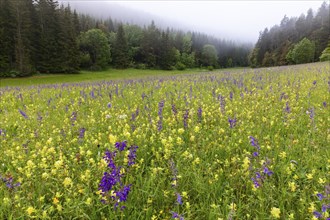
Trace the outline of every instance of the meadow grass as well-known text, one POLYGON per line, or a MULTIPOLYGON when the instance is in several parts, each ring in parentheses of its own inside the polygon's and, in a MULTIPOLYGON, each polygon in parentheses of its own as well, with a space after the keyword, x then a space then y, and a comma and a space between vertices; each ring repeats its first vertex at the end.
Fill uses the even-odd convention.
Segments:
POLYGON ((174 74, 167 72, 163 75, 153 75, 152 71, 135 71, 136 75, 123 78, 118 70, 117 80, 105 80, 111 73, 104 72, 99 81, 85 81, 92 75, 85 73, 75 76, 65 76, 79 81, 63 81, 56 76, 43 79, 31 78, 31 86, 17 86, 9 87, 9 80, 0 90, 0 147, 2 154, 0 158, 0 219, 196 219, 329 219, 330 201, 330 109, 330 83, 328 62, 304 65, 257 69, 244 69, 187 74, 174 74), (42 82, 55 83, 37 85, 42 82))
MULTIPOLYGON (((77 74, 40 74, 28 77, 16 78, 4 78, 0 79, 0 87, 11 86, 24 86, 45 84, 66 83, 73 83, 87 81, 115 80, 118 79, 130 79, 147 77, 152 76, 165 76, 182 74, 206 72, 208 70, 198 69, 189 69, 182 71, 174 70, 170 71, 162 70, 156 70, 124 69, 110 69, 112 68, 102 71, 92 72, 94 71, 82 71, 77 74)), ((229 70, 232 71, 236 69, 234 68, 229 70)))

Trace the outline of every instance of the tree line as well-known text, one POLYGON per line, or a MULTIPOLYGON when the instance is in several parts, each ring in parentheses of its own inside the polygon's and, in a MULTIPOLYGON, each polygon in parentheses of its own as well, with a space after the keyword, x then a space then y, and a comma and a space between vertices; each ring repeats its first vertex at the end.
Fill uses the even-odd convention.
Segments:
POLYGON ((153 21, 147 26, 142 27, 130 24, 124 24, 119 21, 109 18, 104 20, 95 18, 85 14, 79 14, 68 6, 61 5, 55 0, 0 0, 0 76, 28 76, 37 72, 44 73, 77 73, 80 69, 99 70, 111 66, 115 68, 141 68, 164 69, 168 70, 201 67, 217 68, 222 67, 248 66, 248 56, 253 46, 249 44, 241 44, 231 41, 219 39, 202 33, 194 32, 185 32, 180 30, 168 29, 164 30, 158 27, 153 21))
POLYGON ((330 47, 330 28, 329 5, 325 1, 314 15, 312 8, 307 11, 307 15, 303 14, 298 17, 293 17, 289 18, 285 15, 279 25, 275 25, 269 29, 265 28, 260 34, 257 42, 249 57, 249 62, 252 67, 273 66, 304 63, 327 60, 330 60, 330 53, 329 55, 330 47))

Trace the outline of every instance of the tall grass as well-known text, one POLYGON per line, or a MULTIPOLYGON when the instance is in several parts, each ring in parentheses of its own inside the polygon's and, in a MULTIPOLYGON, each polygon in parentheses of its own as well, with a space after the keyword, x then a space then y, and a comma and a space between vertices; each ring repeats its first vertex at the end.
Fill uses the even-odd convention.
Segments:
POLYGON ((111 81, 98 81, 67 83, 0 88, 0 147, 2 154, 0 158, 0 219, 25 219, 29 218, 46 219, 192 219, 296 219, 329 218, 330 142, 330 91, 329 66, 325 63, 297 66, 216 72, 196 74, 157 76, 111 81), (136 145, 136 154, 131 154, 136 145), (126 140, 125 147, 121 143, 126 140))

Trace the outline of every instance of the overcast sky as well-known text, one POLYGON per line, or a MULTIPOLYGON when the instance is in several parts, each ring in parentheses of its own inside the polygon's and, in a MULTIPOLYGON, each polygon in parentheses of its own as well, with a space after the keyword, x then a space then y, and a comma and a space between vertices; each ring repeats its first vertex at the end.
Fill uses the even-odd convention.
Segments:
POLYGON ((300 16, 302 12, 306 15, 307 10, 311 8, 316 12, 321 5, 323 1, 314 0, 314 1, 253 1, 189 1, 183 0, 179 1, 171 0, 164 1, 156 0, 141 1, 135 0, 130 1, 110 1, 131 8, 143 11, 174 21, 190 27, 196 31, 204 32, 215 36, 221 38, 237 40, 245 42, 256 42, 259 35, 259 31, 280 23, 285 14, 289 17, 296 16, 300 16))

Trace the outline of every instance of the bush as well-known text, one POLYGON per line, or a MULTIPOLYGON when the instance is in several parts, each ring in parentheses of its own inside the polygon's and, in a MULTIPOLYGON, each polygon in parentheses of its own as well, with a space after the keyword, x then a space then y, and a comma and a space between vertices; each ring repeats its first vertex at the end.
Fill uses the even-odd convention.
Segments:
POLYGON ((177 70, 185 70, 186 69, 186 65, 182 64, 184 63, 178 62, 175 67, 177 70))
POLYGON ((213 71, 214 69, 214 67, 213 66, 209 66, 206 68, 210 71, 213 71))
POLYGON ((142 69, 142 70, 146 69, 146 65, 141 63, 142 64, 137 64, 136 67, 136 69, 142 69))

